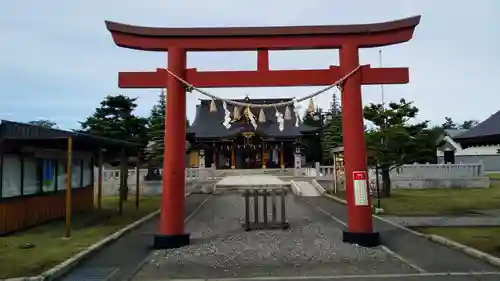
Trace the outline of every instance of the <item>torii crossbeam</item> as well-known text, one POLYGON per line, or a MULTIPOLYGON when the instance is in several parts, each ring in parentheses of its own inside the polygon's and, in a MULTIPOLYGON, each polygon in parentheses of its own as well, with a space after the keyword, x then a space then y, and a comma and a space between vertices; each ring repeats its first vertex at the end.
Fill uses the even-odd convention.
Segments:
MULTIPOLYGON (((147 51, 168 52, 168 70, 180 78, 197 87, 207 88, 214 87, 261 87, 314 86, 329 85, 359 66, 359 49, 386 46, 405 42, 411 40, 415 27, 420 23, 420 15, 410 18, 375 24, 314 26, 213 28, 158 28, 134 26, 111 22, 106 22, 107 29, 111 32, 115 44, 121 47, 147 51), (186 55, 188 51, 257 51, 257 71, 214 71, 200 72, 195 69, 186 69, 186 55), (340 65, 323 69, 309 70, 269 70, 269 50, 305 50, 307 49, 340 49, 340 65)), ((342 122, 343 128, 347 207, 348 211, 348 229, 343 232, 343 241, 366 246, 374 246, 379 244, 379 235, 372 230, 371 201, 367 186, 367 158, 362 111, 361 85, 380 84, 403 84, 409 82, 408 68, 375 68, 365 65, 344 81, 341 100, 343 109, 342 122)), ((119 87, 124 88, 167 88, 166 126, 163 183, 162 207, 159 233, 155 237, 154 244, 155 248, 168 248, 179 247, 189 244, 189 235, 184 232, 184 216, 185 172, 183 162, 186 132, 185 127, 186 101, 185 86, 180 80, 168 74, 166 70, 160 68, 155 71, 147 72, 119 72, 119 87)))

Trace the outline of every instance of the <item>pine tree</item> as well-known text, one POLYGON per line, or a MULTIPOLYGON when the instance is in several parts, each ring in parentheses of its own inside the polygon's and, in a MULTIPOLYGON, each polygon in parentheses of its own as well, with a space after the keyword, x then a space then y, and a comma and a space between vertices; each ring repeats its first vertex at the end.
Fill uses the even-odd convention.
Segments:
POLYGON ((163 161, 164 145, 165 118, 166 106, 166 96, 164 91, 162 91, 159 96, 159 100, 157 104, 153 106, 149 119, 149 136, 150 144, 148 145, 149 151, 149 157, 152 161, 156 163, 160 163, 163 161))
MULTIPOLYGON (((320 135, 313 134, 315 135, 309 135, 303 140, 305 144, 304 152, 306 157, 307 162, 320 162, 322 158, 321 145, 321 139, 320 135)), ((316 108, 314 112, 310 112, 306 111, 302 119, 303 124, 313 127, 321 128, 321 121, 318 117, 322 113, 320 108, 316 108)))
MULTIPOLYGON (((162 91, 159 96, 159 100, 157 104, 153 106, 149 119, 149 134, 148 134, 150 142, 148 146, 148 150, 149 158, 154 164, 160 164, 163 162, 164 148, 165 126, 166 104, 166 92, 162 91)), ((189 127, 189 121, 186 117, 186 127, 189 127)))
POLYGON ((343 139, 342 138, 342 121, 341 123, 342 116, 342 112, 340 104, 337 97, 334 92, 332 99, 329 112, 330 116, 326 118, 321 141, 322 149, 322 159, 324 163, 328 162, 332 160, 332 149, 339 146, 342 146, 343 139))

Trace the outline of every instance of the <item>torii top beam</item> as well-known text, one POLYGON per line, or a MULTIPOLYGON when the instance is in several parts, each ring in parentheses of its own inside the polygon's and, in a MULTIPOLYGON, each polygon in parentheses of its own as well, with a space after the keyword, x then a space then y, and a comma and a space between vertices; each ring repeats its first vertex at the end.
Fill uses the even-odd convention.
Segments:
POLYGON ((351 44, 356 45, 360 48, 368 48, 386 46, 406 42, 412 38, 415 27, 419 24, 421 15, 388 22, 352 25, 340 25, 273 27, 235 27, 213 28, 165 28, 136 26, 106 21, 107 28, 111 33, 115 44, 121 47, 149 51, 168 51, 168 47, 179 46, 189 51, 248 51, 260 49, 278 50, 329 49, 338 48, 345 44, 351 44))

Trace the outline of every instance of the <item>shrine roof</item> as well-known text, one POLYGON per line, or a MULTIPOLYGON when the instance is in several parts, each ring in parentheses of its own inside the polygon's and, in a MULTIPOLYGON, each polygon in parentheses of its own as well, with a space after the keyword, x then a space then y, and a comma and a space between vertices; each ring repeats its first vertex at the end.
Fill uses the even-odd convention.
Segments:
POLYGON ((498 111, 482 122, 470 129, 452 138, 463 145, 486 144, 500 144, 500 111, 498 111))
MULTIPOLYGON (((257 128, 255 128, 248 122, 243 121, 233 122, 228 129, 223 124, 225 117, 225 112, 222 101, 215 101, 217 112, 210 112, 210 106, 211 100, 201 100, 201 104, 197 105, 197 110, 195 118, 192 125, 188 129, 188 133, 193 134, 195 138, 222 138, 234 136, 241 132, 250 131, 254 131, 268 137, 285 138, 295 138, 300 136, 305 133, 318 131, 319 128, 308 126, 299 122, 299 127, 295 126, 297 118, 295 114, 293 105, 289 105, 291 116, 291 120, 284 120, 284 127, 282 131, 279 129, 279 125, 277 121, 275 108, 263 108, 266 118, 266 122, 260 123, 258 120, 260 108, 251 108, 257 124, 257 128)), ((243 99, 234 101, 248 102, 256 104, 266 104, 288 101, 292 98, 283 98, 281 99, 243 99)), ((227 109, 232 116, 234 110, 234 106, 227 104, 227 109)), ((278 111, 284 114, 286 109, 281 106, 278 111)), ((240 108, 240 114, 243 115, 243 109, 240 108)))

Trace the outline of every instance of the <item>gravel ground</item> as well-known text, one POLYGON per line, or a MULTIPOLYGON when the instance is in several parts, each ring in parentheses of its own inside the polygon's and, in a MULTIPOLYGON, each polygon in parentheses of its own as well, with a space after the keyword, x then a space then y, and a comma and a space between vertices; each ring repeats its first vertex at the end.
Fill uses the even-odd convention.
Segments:
POLYGON ((375 274, 416 273, 413 269, 377 247, 370 249, 342 243, 340 225, 328 217, 312 208, 306 203, 291 195, 287 198, 288 216, 291 228, 287 230, 273 230, 244 232, 240 229, 244 214, 244 201, 240 195, 228 194, 213 197, 188 224, 187 228, 193 237, 192 245, 180 249, 156 251, 151 255, 151 259, 137 274, 134 280, 145 280, 157 278, 239 278, 269 276, 318 276, 375 274))

